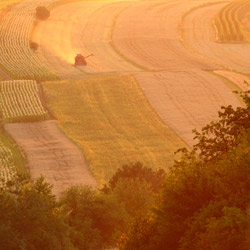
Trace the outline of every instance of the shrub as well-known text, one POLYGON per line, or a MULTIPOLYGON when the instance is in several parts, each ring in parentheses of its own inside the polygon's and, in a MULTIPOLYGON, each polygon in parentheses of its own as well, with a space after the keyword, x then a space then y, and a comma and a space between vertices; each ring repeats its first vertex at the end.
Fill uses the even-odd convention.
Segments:
POLYGON ((38 44, 34 42, 30 41, 30 48, 34 51, 36 51, 38 48, 38 44))
POLYGON ((50 15, 50 12, 46 7, 42 6, 38 6, 36 9, 36 18, 39 19, 43 20, 47 19, 50 15))

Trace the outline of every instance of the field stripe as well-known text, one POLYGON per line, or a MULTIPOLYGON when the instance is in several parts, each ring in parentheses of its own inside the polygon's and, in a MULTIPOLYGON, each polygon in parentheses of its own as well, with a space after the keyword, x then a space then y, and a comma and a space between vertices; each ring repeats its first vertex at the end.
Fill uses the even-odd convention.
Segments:
POLYGON ((22 148, 26 154, 30 171, 32 178, 37 178, 43 175, 48 182, 53 184, 53 192, 57 195, 72 185, 85 184, 95 187, 96 183, 88 169, 80 149, 75 145, 58 129, 56 121, 42 121, 44 122, 32 123, 19 123, 5 124, 5 128, 8 132, 22 148))

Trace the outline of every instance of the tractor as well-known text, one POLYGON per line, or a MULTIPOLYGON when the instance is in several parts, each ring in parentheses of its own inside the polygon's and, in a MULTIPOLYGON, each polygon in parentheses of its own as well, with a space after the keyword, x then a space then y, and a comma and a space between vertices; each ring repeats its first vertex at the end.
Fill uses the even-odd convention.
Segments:
POLYGON ((75 58, 75 61, 74 66, 86 66, 87 64, 86 60, 85 59, 91 56, 93 56, 93 54, 91 54, 85 57, 81 54, 77 54, 75 58))

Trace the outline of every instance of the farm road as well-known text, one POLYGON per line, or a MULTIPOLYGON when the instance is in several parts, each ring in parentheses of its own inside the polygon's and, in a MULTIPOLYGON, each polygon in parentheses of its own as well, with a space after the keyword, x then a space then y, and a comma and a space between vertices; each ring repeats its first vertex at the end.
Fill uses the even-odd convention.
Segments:
POLYGON ((46 121, 31 123, 19 123, 5 124, 5 128, 8 132, 23 149, 26 154, 32 178, 37 178, 43 175, 48 182, 54 185, 53 191, 56 195, 73 185, 84 184, 96 187, 96 182, 89 171, 80 149, 69 140, 59 129, 56 121, 46 121))
MULTIPOLYGON (((231 104, 235 107, 241 105, 237 98, 230 92, 221 80, 211 75, 208 71, 221 70, 225 67, 205 59, 201 56, 191 52, 184 46, 180 31, 184 28, 184 37, 197 44, 206 43, 204 39, 199 40, 197 33, 201 33, 200 38, 204 36, 203 32, 213 32, 211 11, 215 13, 219 10, 218 5, 214 4, 209 9, 208 14, 201 8, 202 14, 206 20, 204 28, 200 23, 201 15, 199 11, 193 14, 189 24, 180 24, 181 17, 192 8, 204 4, 204 1, 172 0, 168 1, 137 1, 115 2, 75 2, 61 5, 53 9, 49 20, 38 24, 34 32, 34 38, 40 45, 41 49, 40 53, 47 57, 46 62, 62 79, 86 77, 88 73, 95 74, 115 72, 120 73, 129 73, 135 76, 145 95, 155 110, 166 124, 177 132, 180 137, 189 145, 193 145, 193 135, 191 131, 195 128, 200 129, 209 122, 217 118, 217 112, 221 106, 231 104), (71 65, 76 52, 81 52, 85 55, 94 52, 94 57, 89 58, 87 67, 81 67, 76 69, 71 65), (189 27, 193 27, 196 31, 190 32, 189 27), (199 23, 199 30, 195 28, 199 23)), ((210 50, 211 54, 218 52, 210 50)), ((231 57, 226 50, 227 57, 231 57)), ((222 50, 220 57, 224 55, 222 50)))

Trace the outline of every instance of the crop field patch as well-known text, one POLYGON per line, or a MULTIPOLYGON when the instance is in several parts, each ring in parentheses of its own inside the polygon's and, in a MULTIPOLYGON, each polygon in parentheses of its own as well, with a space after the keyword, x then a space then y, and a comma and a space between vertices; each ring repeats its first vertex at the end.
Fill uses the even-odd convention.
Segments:
POLYGON ((39 95, 39 91, 36 82, 32 80, 14 80, 12 81, 4 81, 0 82, 0 107, 2 118, 5 122, 17 122, 36 121, 45 120, 49 118, 48 112, 44 108, 41 102, 39 95))
POLYGON ((10 181, 16 174, 16 170, 13 159, 13 155, 10 149, 6 146, 4 144, 1 140, 1 137, 0 139, 0 187, 5 183, 8 181, 10 181))
POLYGON ((162 167, 166 170, 172 165, 175 151, 180 148, 186 146, 178 136, 162 122, 152 109, 145 98, 133 77, 128 76, 109 76, 93 77, 88 79, 75 81, 47 82, 43 84, 46 99, 49 108, 58 121, 59 125, 68 137, 72 139, 83 151, 87 163, 91 171, 99 183, 103 183, 109 179, 119 167, 126 164, 140 161, 149 167, 156 168, 162 167))
POLYGON ((243 0, 237 0, 231 2, 219 11, 216 16, 214 20, 214 24, 216 29, 217 37, 217 41, 220 42, 248 42, 250 41, 250 34, 249 23, 248 25, 249 20, 250 2, 243 0))
MULTIPOLYGON (((56 79, 56 76, 50 72, 50 71, 37 57, 30 47, 30 40, 31 33, 35 19, 35 11, 36 7, 40 4, 40 1, 34 0, 36 1, 25 1, 17 5, 13 6, 13 8, 2 17, 0 25, 0 67, 14 79, 24 79, 45 80, 49 80, 56 79)), ((47 0, 43 2, 46 5, 54 0, 47 0)))

